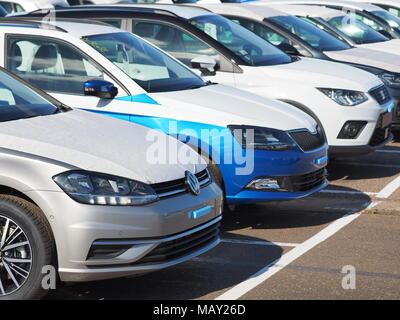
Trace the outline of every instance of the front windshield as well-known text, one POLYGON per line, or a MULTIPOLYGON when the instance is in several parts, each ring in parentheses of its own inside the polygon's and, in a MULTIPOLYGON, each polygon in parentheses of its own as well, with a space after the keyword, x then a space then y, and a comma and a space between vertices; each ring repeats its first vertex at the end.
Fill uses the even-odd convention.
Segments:
POLYGON ((284 28, 293 34, 299 37, 305 41, 310 45, 315 48, 321 51, 334 51, 350 49, 351 47, 347 44, 341 41, 311 24, 304 21, 294 16, 277 16, 269 18, 269 20, 275 23, 284 28))
POLYGON ((386 21, 392 28, 400 30, 400 18, 399 18, 384 10, 375 10, 377 11, 372 11, 371 13, 380 18, 386 21))
POLYGON ((245 28, 233 22, 228 19, 218 15, 204 15, 193 18, 189 22, 213 38, 247 63, 252 66, 262 66, 283 64, 292 62, 292 58, 281 51, 271 44, 245 28))
POLYGON ((187 68, 143 40, 127 32, 120 32, 100 35, 88 36, 82 39, 99 52, 124 72, 145 90, 148 92, 163 92, 183 90, 201 87, 207 85, 202 79, 187 68))
POLYGON ((55 106, 28 87, 4 72, 0 70, 0 122, 16 120, 48 115, 56 113, 58 109, 55 106))
POLYGON ((360 20, 353 19, 349 16, 337 16, 327 21, 328 23, 336 28, 353 40, 357 44, 363 44, 381 42, 389 40, 384 36, 367 25, 359 21, 360 20))

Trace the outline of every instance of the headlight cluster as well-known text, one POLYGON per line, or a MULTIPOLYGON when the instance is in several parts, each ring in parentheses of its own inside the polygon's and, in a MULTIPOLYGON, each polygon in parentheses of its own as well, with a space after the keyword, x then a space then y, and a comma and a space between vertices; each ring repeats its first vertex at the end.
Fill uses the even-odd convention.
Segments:
POLYGON ((276 151, 282 151, 286 150, 291 149, 296 146, 296 145, 286 132, 279 130, 268 128, 250 126, 238 125, 229 125, 228 127, 239 144, 245 149, 258 149, 276 151))
POLYGON ((380 78, 387 86, 395 88, 400 88, 400 74, 392 73, 384 73, 379 75, 380 78))
POLYGON ((329 88, 318 88, 318 91, 319 90, 334 101, 340 105, 345 106, 355 106, 360 104, 368 100, 368 98, 366 94, 362 92, 350 90, 335 89, 329 88))
POLYGON ((119 177, 98 173, 83 171, 70 171, 58 175, 53 178, 60 188, 72 198, 80 203, 97 205, 126 206, 134 206, 147 204, 158 200, 158 197, 152 187, 144 183, 139 182, 119 177))

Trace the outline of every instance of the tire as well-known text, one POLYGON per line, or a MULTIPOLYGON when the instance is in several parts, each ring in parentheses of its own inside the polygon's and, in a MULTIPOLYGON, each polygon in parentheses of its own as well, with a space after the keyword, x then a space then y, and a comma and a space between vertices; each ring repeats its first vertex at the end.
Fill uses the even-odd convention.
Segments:
POLYGON ((4 195, 0 195, 0 279, 2 283, 0 286, 0 300, 41 299, 47 292, 42 286, 42 278, 43 280, 42 268, 47 265, 53 265, 54 257, 54 243, 50 227, 42 211, 35 205, 25 200, 15 196, 4 195), (11 258, 18 259, 24 259, 32 263, 27 263, 14 261, 7 261, 11 258), (27 243, 11 249, 6 247, 18 243, 27 243), (6 230, 5 238, 8 240, 2 245, 3 234, 6 230), (19 286, 17 286, 10 275, 10 271, 13 275, 19 286), (12 238, 16 233, 20 234, 15 240, 12 238), (20 271, 20 274, 12 271, 16 270, 20 271), (22 268, 25 272, 15 268, 22 268), (22 273, 26 277, 21 277, 22 273), (7 231, 5 226, 8 225, 7 231))

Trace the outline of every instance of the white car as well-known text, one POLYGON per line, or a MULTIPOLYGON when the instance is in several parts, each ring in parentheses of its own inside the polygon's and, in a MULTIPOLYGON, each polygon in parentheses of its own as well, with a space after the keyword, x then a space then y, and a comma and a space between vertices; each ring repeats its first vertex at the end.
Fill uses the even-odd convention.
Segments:
POLYGON ((10 14, 35 11, 41 9, 52 9, 60 7, 68 7, 69 5, 66 0, 0 0, 0 5, 10 14))
POLYGON ((330 146, 330 152, 336 156, 353 155, 372 151, 377 146, 385 144, 391 137, 387 129, 390 121, 390 112, 394 105, 386 87, 377 77, 364 71, 341 64, 309 58, 294 58, 287 55, 266 41, 239 25, 219 15, 195 6, 157 5, 128 5, 94 6, 57 10, 57 17, 86 17, 109 21, 111 17, 129 30, 153 43, 193 68, 201 68, 204 77, 208 80, 230 85, 267 97, 287 102, 312 115, 324 130, 330 146), (382 128, 381 117, 386 119, 382 128))
MULTIPOLYGON (((8 43, 0 48, 5 58, 6 68, 51 94, 61 101, 87 110, 133 122, 162 131, 180 139, 192 147, 210 162, 211 173, 223 189, 228 204, 292 199, 306 196, 326 187, 327 144, 323 134, 313 119, 293 106, 230 87, 206 82, 179 62, 142 39, 132 34, 99 22, 86 23, 58 18, 52 29, 49 24, 44 27, 42 21, 28 21, 20 18, 1 23, 0 37, 8 43)), ((369 125, 376 127, 376 120, 384 110, 384 103, 381 107, 369 97, 364 107, 373 122, 366 124, 365 132, 369 132, 369 125)), ((378 81, 372 81, 371 87, 382 85, 378 81)))
POLYGON ((281 4, 293 4, 316 5, 322 6, 333 9, 340 10, 347 14, 364 23, 380 33, 390 39, 396 39, 400 38, 400 18, 396 17, 380 7, 370 4, 351 1, 339 0, 265 0, 261 2, 272 4, 272 3, 281 4))
MULTIPOLYGON (((400 55, 392 54, 366 48, 355 47, 345 43, 339 34, 330 34, 320 29, 324 26, 317 27, 312 19, 313 15, 343 14, 343 12, 318 6, 292 5, 273 5, 258 2, 259 5, 233 4, 220 4, 202 5, 214 12, 220 14, 245 27, 289 54, 348 63, 379 76, 386 85, 395 102, 394 119, 392 126, 397 132, 400 128, 400 66, 396 62, 400 60, 400 55)), ((362 23, 356 20, 358 24, 362 23)))
POLYGON ((358 2, 367 3, 375 5, 380 7, 386 10, 393 15, 399 17, 400 19, 400 4, 399 0, 354 0, 352 1, 358 2))

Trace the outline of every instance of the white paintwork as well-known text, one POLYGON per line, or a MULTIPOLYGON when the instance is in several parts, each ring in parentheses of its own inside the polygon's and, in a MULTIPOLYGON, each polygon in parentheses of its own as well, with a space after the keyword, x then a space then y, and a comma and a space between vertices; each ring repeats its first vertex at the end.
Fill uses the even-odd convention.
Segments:
MULTIPOLYGON (((129 101, 115 100, 102 100, 96 97, 56 93, 50 93, 59 100, 69 105, 86 109, 107 112, 141 115, 198 122, 224 127, 230 124, 242 124, 269 127, 284 130, 307 129, 314 133, 316 126, 316 122, 306 114, 291 106, 268 98, 247 93, 236 89, 218 85, 214 85, 198 89, 161 93, 147 94, 160 104, 133 103, 129 101)), ((81 40, 82 32, 78 30, 85 30, 93 35, 94 25, 89 24, 57 22, 57 26, 61 27, 69 32, 44 29, 35 29, 35 35, 53 37, 67 42, 83 51, 122 83, 128 91, 119 88, 118 97, 121 97, 146 93, 140 86, 121 70, 97 51, 81 40)), ((4 38, 7 34, 16 32, 14 27, 5 27, 0 27, 0 40, 4 42, 4 38)), ((106 32, 121 32, 121 30, 110 27, 99 27, 99 34, 106 32)), ((19 27, 18 34, 31 34, 32 28, 19 27)), ((4 58, 0 64, 4 66, 4 58)))
MULTIPOLYGON (((215 76, 205 77, 212 81, 233 86, 270 98, 290 101, 302 104, 312 110, 320 120, 325 130, 329 145, 334 146, 362 146, 368 144, 375 128, 377 120, 380 114, 386 111, 391 102, 381 107, 370 95, 367 102, 354 107, 342 107, 323 94, 316 88, 331 88, 361 91, 366 93, 373 88, 383 84, 376 76, 361 70, 341 64, 313 59, 303 58, 299 61, 282 65, 255 67, 241 65, 242 73, 217 72, 215 76), (368 124, 358 138, 353 140, 337 139, 338 134, 346 121, 355 120, 366 120, 368 124)), ((192 18, 197 16, 213 14, 208 10, 204 10, 199 13, 199 7, 193 6, 179 6, 167 4, 138 4, 128 6, 164 10, 180 16, 184 9, 184 18, 192 18)), ((230 12, 231 4, 220 4, 215 6, 219 6, 230 12)), ((201 5, 211 10, 212 6, 205 5, 201 1, 201 5)))
POLYGON ((29 12, 34 11, 40 9, 45 9, 54 8, 55 6, 59 6, 68 7, 69 5, 67 1, 65 0, 0 0, 3 2, 15 3, 20 5, 25 11, 29 12))
MULTIPOLYGON (((388 41, 365 44, 359 44, 355 43, 349 38, 347 38, 355 48, 342 51, 334 51, 324 52, 327 56, 337 60, 362 64, 371 66, 394 72, 400 72, 400 66, 397 62, 400 57, 400 39, 393 39, 388 41)), ((291 5, 272 2, 274 4, 266 3, 264 2, 266 6, 274 10, 279 9, 287 14, 301 16, 307 16, 317 18, 321 18, 327 21, 336 17, 346 15, 343 11, 317 6, 309 5, 291 5)), ((256 11, 263 6, 259 3, 254 6, 246 6, 249 10, 256 11)), ((284 3, 287 1, 283 0, 284 3)))
MULTIPOLYGON (((378 78, 364 71, 340 64, 331 62, 306 58, 302 58, 299 62, 281 65, 260 67, 240 66, 244 72, 235 74, 224 72, 217 72, 216 76, 209 77, 210 80, 230 85, 272 98, 290 100, 300 103, 310 108, 319 118, 326 132, 329 144, 338 146, 353 145, 367 145, 376 125, 376 120, 380 113, 384 112, 388 105, 381 107, 372 99, 356 107, 344 107, 340 106, 322 94, 316 87, 346 89, 366 92, 382 83, 378 78), (364 119, 369 122, 362 134, 355 140, 345 140, 336 138, 346 120, 364 119)), ((202 5, 213 11, 217 6, 220 13, 231 13, 232 8, 246 5, 219 4, 221 5, 202 5)), ((157 6, 178 14, 174 9, 177 6, 157 6)), ((187 12, 191 9, 186 7, 187 12)), ((250 9, 251 5, 246 7, 250 9)))

